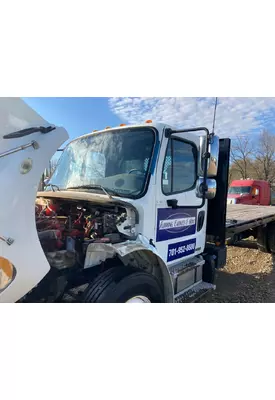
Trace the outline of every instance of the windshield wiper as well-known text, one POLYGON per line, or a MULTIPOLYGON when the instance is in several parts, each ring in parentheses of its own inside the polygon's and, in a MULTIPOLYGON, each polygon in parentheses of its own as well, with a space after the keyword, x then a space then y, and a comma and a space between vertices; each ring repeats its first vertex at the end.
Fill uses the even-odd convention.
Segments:
POLYGON ((55 191, 54 188, 57 188, 58 191, 60 191, 60 189, 57 185, 49 183, 47 184, 45 184, 44 187, 49 187, 50 186, 51 187, 53 191, 55 191))
POLYGON ((43 134, 45 134, 51 131, 56 129, 56 128, 52 126, 45 127, 39 126, 41 127, 34 127, 21 130, 10 133, 3 136, 3 139, 13 139, 23 137, 29 135, 33 133, 40 132, 43 134))
MULTIPOLYGON (((101 185, 94 185, 90 184, 92 185, 82 185, 70 187, 66 188, 69 189, 100 189, 111 199, 112 199, 112 195, 110 194, 108 189, 107 189, 101 185)), ((112 192, 116 194, 113 190, 112 192)))

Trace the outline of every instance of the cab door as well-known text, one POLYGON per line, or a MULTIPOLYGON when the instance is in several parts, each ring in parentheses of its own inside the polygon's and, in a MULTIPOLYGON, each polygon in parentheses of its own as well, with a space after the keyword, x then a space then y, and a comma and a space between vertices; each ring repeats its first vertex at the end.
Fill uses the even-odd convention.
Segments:
POLYGON ((202 208, 202 199, 197 197, 196 192, 196 187, 198 176, 199 142, 199 134, 204 135, 203 131, 196 134, 191 132, 174 134, 169 138, 164 137, 162 143, 158 165, 157 182, 156 219, 156 246, 158 251, 168 265, 173 265, 177 263, 190 258, 204 251, 206 230, 206 216, 207 200, 202 208))
POLYGON ((251 204, 254 205, 260 205, 260 189, 261 189, 258 185, 254 185, 251 192, 252 198, 251 204))

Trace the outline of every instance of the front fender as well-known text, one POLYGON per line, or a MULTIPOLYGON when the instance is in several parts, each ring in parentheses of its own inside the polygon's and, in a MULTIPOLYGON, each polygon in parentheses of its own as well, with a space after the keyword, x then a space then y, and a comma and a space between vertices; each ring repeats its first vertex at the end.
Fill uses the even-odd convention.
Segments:
POLYGON ((152 246, 147 238, 140 234, 135 241, 130 240, 122 243, 114 244, 95 243, 88 246, 85 264, 85 268, 89 268, 95 266, 108 259, 113 258, 117 255, 121 261, 126 266, 130 266, 139 267, 161 279, 163 286, 165 302, 170 303, 174 302, 174 291, 171 276, 166 264, 153 245, 152 246))

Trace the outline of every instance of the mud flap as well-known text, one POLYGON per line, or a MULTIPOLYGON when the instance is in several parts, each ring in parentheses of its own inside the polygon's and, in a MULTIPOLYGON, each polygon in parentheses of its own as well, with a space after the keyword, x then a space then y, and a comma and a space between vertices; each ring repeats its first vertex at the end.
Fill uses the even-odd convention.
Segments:
POLYGON ((257 229, 257 246, 260 251, 265 253, 269 253, 268 238, 268 226, 259 226, 257 229))

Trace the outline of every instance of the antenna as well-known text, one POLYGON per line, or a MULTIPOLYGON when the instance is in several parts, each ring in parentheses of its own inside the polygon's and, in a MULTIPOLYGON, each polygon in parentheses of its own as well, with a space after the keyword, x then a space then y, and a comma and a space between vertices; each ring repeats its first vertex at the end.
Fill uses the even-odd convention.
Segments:
POLYGON ((211 135, 214 136, 214 131, 216 118, 216 114, 217 104, 218 99, 216 96, 215 101, 214 111, 213 124, 212 131, 211 135))

